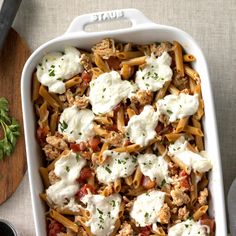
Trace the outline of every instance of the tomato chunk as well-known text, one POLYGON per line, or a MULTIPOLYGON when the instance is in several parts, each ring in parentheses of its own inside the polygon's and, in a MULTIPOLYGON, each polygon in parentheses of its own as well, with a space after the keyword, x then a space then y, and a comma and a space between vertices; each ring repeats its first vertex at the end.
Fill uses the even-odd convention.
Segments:
POLYGON ((83 183, 81 182, 85 182, 88 178, 92 177, 92 171, 89 167, 86 167, 82 168, 82 169, 80 173, 80 177, 78 178, 78 182, 83 183))
POLYGON ((85 71, 83 72, 81 77, 83 81, 87 84, 89 84, 89 83, 91 80, 91 76, 89 75, 90 74, 85 71))
POLYGON ((142 185, 145 189, 150 189, 154 187, 155 185, 155 181, 153 181, 147 176, 143 176, 141 181, 142 185))
POLYGON ((147 227, 142 227, 140 230, 139 236, 149 236, 151 232, 151 230, 150 226, 145 226, 147 227))
POLYGON ((37 139, 39 140, 40 144, 43 144, 46 140, 46 138, 49 132, 49 127, 39 127, 37 130, 37 139))
POLYGON ((86 143, 82 141, 83 142, 78 143, 80 144, 74 143, 70 143, 70 148, 75 152, 84 151, 86 148, 86 143))
POLYGON ((63 231, 64 227, 63 225, 58 222, 53 220, 53 221, 50 222, 48 226, 48 236, 56 236, 63 231))
POLYGON ((86 189, 89 189, 91 193, 95 194, 95 190, 93 186, 89 184, 84 184, 82 188, 80 188, 76 195, 78 195, 76 196, 80 199, 86 195, 87 193, 88 195, 88 190, 86 189))
POLYGON ((99 146, 97 145, 99 145, 101 141, 100 142, 100 138, 96 137, 93 137, 89 139, 89 145, 95 153, 97 151, 99 150, 99 146))
POLYGON ((189 190, 191 189, 189 182, 189 178, 187 174, 184 170, 182 170, 179 175, 181 176, 179 177, 186 177, 182 179, 181 178, 180 183, 181 187, 182 187, 189 190))
POLYGON ((209 216, 207 215, 203 215, 200 220, 200 223, 203 225, 207 225, 210 229, 210 235, 214 235, 215 229, 215 223, 214 219, 209 218, 209 216))

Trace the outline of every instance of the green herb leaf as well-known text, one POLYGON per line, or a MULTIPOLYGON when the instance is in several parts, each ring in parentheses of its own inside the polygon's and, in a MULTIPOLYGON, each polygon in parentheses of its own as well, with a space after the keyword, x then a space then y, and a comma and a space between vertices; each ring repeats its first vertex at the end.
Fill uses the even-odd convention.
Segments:
POLYGON ((68 128, 68 124, 63 120, 63 122, 59 122, 61 131, 63 132, 68 128))
POLYGON ((105 170, 110 174, 113 172, 109 169, 111 168, 105 167, 105 170))
POLYGON ((10 117, 9 114, 8 102, 6 98, 2 97, 0 99, 0 125, 2 128, 4 133, 4 137, 0 140, 0 160, 1 160, 6 156, 10 156, 14 150, 17 140, 20 134, 20 128, 19 123, 15 119, 10 117))

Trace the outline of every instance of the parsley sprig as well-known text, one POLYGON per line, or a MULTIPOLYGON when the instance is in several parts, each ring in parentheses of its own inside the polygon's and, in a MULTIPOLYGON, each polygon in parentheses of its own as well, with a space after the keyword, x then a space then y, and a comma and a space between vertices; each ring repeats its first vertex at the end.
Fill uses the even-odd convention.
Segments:
POLYGON ((5 156, 10 156, 12 153, 15 147, 17 140, 20 134, 20 128, 19 124, 16 119, 10 117, 9 114, 8 102, 6 98, 2 97, 0 97, 0 124, 2 128, 3 132, 3 137, 4 138, 0 139, 0 160, 3 160, 5 156))

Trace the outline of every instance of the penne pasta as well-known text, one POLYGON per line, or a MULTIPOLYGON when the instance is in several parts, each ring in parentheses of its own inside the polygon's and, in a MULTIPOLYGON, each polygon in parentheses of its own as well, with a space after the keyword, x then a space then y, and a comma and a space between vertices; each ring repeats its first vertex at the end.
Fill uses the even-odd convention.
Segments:
POLYGON ((115 55, 120 59, 123 60, 135 58, 143 56, 143 53, 140 51, 122 51, 124 52, 119 52, 115 55))
POLYGON ((76 224, 56 211, 55 210, 51 210, 49 214, 50 214, 51 217, 63 225, 67 228, 68 228, 73 231, 73 232, 78 233, 78 228, 77 224, 76 224))
POLYGON ((134 188, 136 188, 137 189, 140 185, 142 177, 143 176, 141 171, 140 167, 137 167, 137 168, 135 172, 133 180, 133 184, 134 188))
POLYGON ((177 72, 182 78, 184 75, 184 68, 183 61, 182 48, 180 44, 176 41, 173 42, 174 48, 175 60, 177 72))
POLYGON ((191 62, 196 61, 196 59, 194 55, 189 54, 185 54, 183 57, 183 61, 186 62, 191 62))
POLYGON ((126 65, 131 66, 133 66, 142 65, 146 63, 146 56, 142 56, 142 57, 133 58, 128 60, 122 61, 121 64, 122 66, 126 64, 126 65))
POLYGON ((208 209, 208 205, 204 205, 200 207, 194 212, 193 217, 194 220, 197 221, 206 213, 208 209))

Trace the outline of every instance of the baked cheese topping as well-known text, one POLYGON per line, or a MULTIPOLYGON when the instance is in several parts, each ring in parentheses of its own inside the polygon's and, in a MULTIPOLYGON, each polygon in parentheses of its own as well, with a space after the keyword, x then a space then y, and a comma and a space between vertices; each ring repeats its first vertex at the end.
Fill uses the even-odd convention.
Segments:
POLYGON ((175 95, 173 94, 165 96, 164 98, 157 101, 157 109, 161 115, 162 114, 166 115, 169 117, 169 121, 172 122, 177 121, 175 120, 180 119, 195 114, 197 110, 199 105, 198 96, 197 94, 193 95, 189 95, 184 93, 180 93, 179 95, 175 95))
POLYGON ((136 158, 128 153, 124 152, 117 152, 109 150, 107 150, 103 152, 103 156, 106 160, 103 164, 98 166, 96 169, 97 177, 99 181, 100 182, 106 184, 113 182, 119 178, 124 178, 129 176, 132 175, 137 165, 137 161, 136 158))
POLYGON ((151 154, 148 153, 144 154, 139 154, 137 158, 141 171, 144 174, 142 175, 148 176, 153 182, 154 180, 159 184, 161 184, 163 180, 166 182, 170 182, 171 180, 168 174, 168 164, 164 159, 162 156, 158 156, 154 154, 151 154))
POLYGON ((193 221, 195 220, 187 220, 180 223, 178 223, 173 226, 169 228, 168 232, 168 236, 205 236, 209 235, 209 227, 205 225, 202 225, 198 222, 193 221))
POLYGON ((90 82, 90 90, 89 97, 93 112, 96 114, 104 114, 110 111, 122 101, 135 94, 136 88, 137 87, 128 81, 121 80, 121 78, 120 74, 116 71, 112 71, 108 73, 104 73, 97 77, 97 79, 90 82))
POLYGON ((189 150, 187 146, 187 142, 182 135, 178 140, 175 141, 175 143, 170 145, 168 151, 170 156, 174 156, 176 158, 186 166, 188 174, 190 173, 192 169, 200 173, 204 173, 208 171, 212 168, 212 164, 210 160, 206 158, 206 152, 204 152, 196 153, 189 150))
POLYGON ((146 66, 141 71, 140 69, 136 72, 136 76, 135 81, 138 86, 141 90, 150 90, 154 92, 158 90, 163 87, 166 82, 171 80, 173 73, 171 68, 170 67, 172 59, 171 58, 167 52, 163 52, 161 56, 157 58, 153 55, 152 55, 146 59, 146 66))
POLYGON ((68 141, 74 142, 74 141, 78 143, 82 141, 86 141, 95 134, 93 130, 93 120, 95 116, 94 115, 92 111, 88 109, 83 109, 79 110, 76 105, 72 105, 74 106, 64 109, 60 117, 58 128, 59 132, 67 137, 68 141))
POLYGON ((38 80, 44 85, 47 86, 50 92, 62 94, 63 93, 65 93, 65 85, 64 81, 69 79, 83 71, 83 67, 80 63, 80 57, 81 55, 79 51, 75 47, 67 46, 66 48, 65 46, 64 54, 60 52, 53 52, 45 55, 37 66, 37 72, 36 72, 38 80))
POLYGON ((82 168, 86 165, 86 160, 79 156, 75 153, 72 151, 67 151, 69 152, 65 155, 61 156, 61 158, 55 163, 55 167, 54 171, 56 176, 60 178, 60 180, 54 184, 49 187, 46 191, 47 196, 49 199, 49 201, 51 201, 58 206, 62 208, 65 207, 69 208, 72 210, 78 211, 78 204, 75 203, 74 198, 75 194, 77 193, 79 189, 79 185, 76 179, 80 176, 80 172, 82 168))
POLYGON ((156 136, 156 132, 155 129, 157 125, 159 115, 158 114, 151 105, 146 105, 143 110, 139 115, 136 115, 132 116, 128 123, 128 124, 125 128, 127 138, 129 138, 131 142, 137 144, 141 146, 145 146, 156 136))
POLYGON ((130 215, 135 221, 137 226, 143 227, 154 223, 159 221, 158 216, 160 209, 163 207, 164 203, 165 193, 160 191, 154 190, 151 191, 140 195, 139 195, 135 201, 131 210, 130 215))
POLYGON ((101 195, 97 195, 87 194, 81 200, 83 203, 87 205, 86 209, 88 210, 91 216, 89 220, 85 224, 90 227, 92 234, 98 236, 109 236, 113 231, 114 230, 116 221, 118 218, 119 210, 120 212, 121 196, 118 194, 114 194, 107 197, 101 195))

